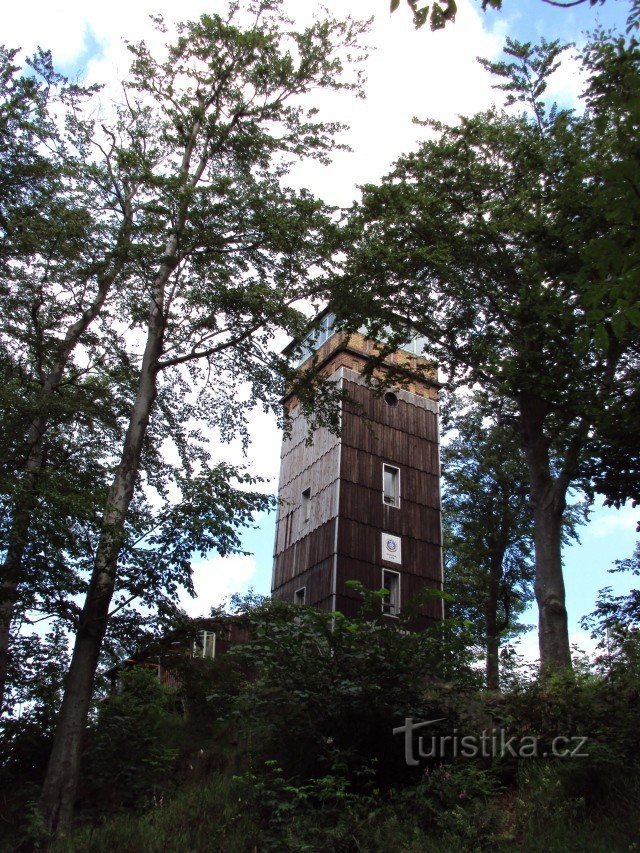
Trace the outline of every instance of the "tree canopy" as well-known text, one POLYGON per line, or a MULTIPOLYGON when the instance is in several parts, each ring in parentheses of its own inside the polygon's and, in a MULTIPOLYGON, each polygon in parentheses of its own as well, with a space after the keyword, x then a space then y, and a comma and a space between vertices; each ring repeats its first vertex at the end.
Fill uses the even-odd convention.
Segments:
MULTIPOLYGON (((322 20, 294 33, 279 0, 231 1, 227 11, 169 28, 156 17, 165 47, 129 43, 132 65, 117 103, 106 105, 99 87, 81 88, 59 76, 42 50, 21 70, 15 50, 0 50, 0 689, 8 676, 8 700, 29 707, 24 717, 8 713, 3 722, 15 779, 21 750, 30 744, 29 784, 44 774, 43 755, 52 746, 39 809, 48 832, 64 831, 71 821, 98 663, 176 618, 178 590, 191 590, 194 555, 242 553, 240 529, 273 504, 259 477, 223 460, 222 444, 235 438, 246 448, 248 414, 256 404, 280 414, 283 385, 296 376, 272 344, 277 333, 298 337, 307 324, 301 309, 327 296, 346 329, 365 323, 393 349, 411 327, 425 337, 454 389, 481 393, 482 407, 455 421, 458 434, 443 452, 448 569, 456 611, 486 646, 490 688, 498 684, 496 658, 500 637, 518 629, 516 618, 535 587, 542 665, 555 672, 571 665, 561 552, 571 488, 601 493, 616 506, 640 496, 636 421, 640 410, 639 294, 640 92, 638 41, 600 34, 581 54, 588 81, 584 114, 560 109, 544 100, 547 81, 562 59, 562 45, 508 43, 504 62, 485 63, 507 95, 507 104, 449 125, 426 121, 428 140, 398 161, 379 186, 367 186, 341 229, 335 211, 306 191, 286 187, 288 168, 301 157, 329 162, 342 126, 324 119, 306 96, 327 90, 362 95, 360 39, 367 25, 349 20, 322 20), (65 630, 74 634, 74 648, 67 672, 65 630), (27 630, 36 621, 49 622, 46 637, 27 630)), ((235 657, 246 669, 263 656, 235 698, 257 732, 271 733, 266 757, 288 733, 321 738, 319 770, 355 753, 353 779, 371 774, 380 720, 387 728, 409 695, 412 707, 428 709, 416 672, 477 683, 467 631, 448 622, 422 635, 408 635, 380 624, 380 592, 362 591, 378 617, 354 620, 276 605, 252 614, 253 644, 235 657), (369 714, 372 737, 352 729, 369 714), (328 695, 344 708, 336 730, 336 716, 328 695)), ((130 694, 103 712, 97 751, 131 774, 132 756, 118 755, 121 711, 160 778, 173 757, 161 745, 163 726, 173 724, 165 693, 148 679, 132 677, 130 694)), ((310 369, 296 388, 304 409, 319 418, 332 393, 310 369)), ((604 594, 596 617, 603 623, 637 620, 637 595, 617 600, 604 594)), ((455 15, 455 3, 411 4, 419 25, 442 26, 455 15)), ((131 795, 142 796, 144 781, 137 777, 131 795)))
POLYGON ((528 503, 529 486, 525 459, 512 426, 501 422, 485 410, 481 397, 458 401, 455 412, 447 412, 447 431, 451 437, 443 445, 441 452, 443 483, 442 511, 445 582, 449 613, 472 624, 477 644, 485 650, 487 687, 496 691, 499 687, 499 653, 501 642, 522 630, 518 619, 533 597, 533 524, 528 503))
MULTIPOLYGON (((111 447, 110 482, 103 495, 85 599, 77 618, 75 643, 42 797, 46 825, 52 830, 64 828, 71 820, 86 718, 99 655, 109 623, 114 592, 131 575, 134 595, 147 588, 146 577, 153 578, 153 586, 174 593, 179 584, 190 586, 191 554, 217 549, 223 555, 239 548, 235 528, 269 503, 266 497, 247 490, 255 479, 215 460, 216 444, 204 441, 203 430, 224 440, 246 436, 246 415, 255 403, 278 409, 283 380, 291 368, 267 346, 277 329, 297 333, 304 317, 295 305, 315 295, 313 275, 329 262, 338 236, 331 212, 307 192, 288 189, 283 182, 290 165, 304 155, 327 161, 341 125, 323 121, 302 97, 313 90, 360 92, 359 39, 366 25, 352 21, 318 20, 302 32, 292 31, 279 2, 253 1, 230 4, 227 15, 213 14, 178 26, 165 50, 153 51, 143 42, 129 45, 133 65, 114 115, 99 122, 81 110, 73 117, 74 127, 89 152, 88 180, 101 180, 117 224, 131 223, 123 283, 110 304, 120 321, 111 338, 128 367, 128 404, 119 421, 120 437, 111 447), (161 497, 162 511, 143 506, 149 487, 161 497), (141 534, 132 523, 141 511, 145 523, 141 534)), ((166 33, 163 20, 155 25, 166 33)))
MULTIPOLYGON (((568 667, 570 658, 561 556, 561 528, 568 487, 586 479, 591 448, 617 393, 633 394, 637 349, 637 307, 637 286, 627 294, 620 279, 601 274, 589 261, 589 249, 612 234, 602 214, 603 195, 610 191, 602 172, 618 163, 615 128, 619 112, 614 103, 601 122, 593 109, 579 115, 544 102, 545 82, 562 55, 558 42, 533 46, 507 42, 506 62, 487 64, 509 93, 511 103, 523 103, 527 112, 490 111, 461 119, 458 125, 425 122, 434 137, 400 160, 379 186, 364 186, 362 203, 354 206, 351 217, 353 250, 343 277, 336 285, 336 304, 340 304, 342 287, 350 294, 342 312, 393 326, 410 325, 429 339, 429 350, 457 383, 481 386, 518 432, 527 459, 534 526, 540 650, 543 666, 568 667), (591 313, 595 292, 600 300, 597 316, 591 313)), ((605 86, 616 74, 616 61, 593 66, 588 50, 583 59, 593 87, 605 86)), ((627 56, 627 69, 638 77, 638 51, 634 39, 615 48, 627 56)))

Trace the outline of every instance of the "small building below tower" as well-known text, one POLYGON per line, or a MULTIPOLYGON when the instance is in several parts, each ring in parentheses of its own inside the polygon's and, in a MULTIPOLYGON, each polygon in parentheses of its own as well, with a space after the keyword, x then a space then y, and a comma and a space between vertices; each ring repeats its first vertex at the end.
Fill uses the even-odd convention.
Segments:
MULTIPOLYGON (((355 616, 363 600, 346 582, 358 580, 368 589, 389 591, 381 606, 387 619, 394 619, 426 590, 442 590, 438 400, 437 367, 422 354, 421 342, 417 339, 386 357, 373 373, 383 380, 391 367, 403 382, 381 394, 368 385, 362 372, 369 361, 380 353, 380 347, 362 331, 350 334, 333 329, 333 316, 327 310, 317 318, 314 331, 305 341, 299 368, 304 370, 315 362, 315 368, 345 391, 354 403, 342 403, 340 436, 323 427, 315 430, 308 444, 308 424, 293 393, 283 400, 292 424, 282 446, 272 590, 273 597, 355 616)), ((410 625, 418 631, 443 617, 443 599, 427 596, 416 607, 410 625)))

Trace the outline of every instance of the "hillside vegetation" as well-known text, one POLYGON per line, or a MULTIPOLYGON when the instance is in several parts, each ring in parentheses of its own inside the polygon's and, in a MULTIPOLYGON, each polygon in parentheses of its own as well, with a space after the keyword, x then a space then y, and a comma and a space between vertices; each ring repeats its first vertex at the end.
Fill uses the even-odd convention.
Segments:
MULTIPOLYGON (((540 681, 522 674, 522 662, 502 655, 503 691, 485 691, 463 625, 450 620, 421 634, 405 633, 374 618, 376 593, 371 593, 360 618, 354 620, 275 602, 246 606, 243 615, 251 625, 252 640, 211 662, 176 653, 173 665, 182 682, 181 689, 160 687, 152 670, 137 668, 124 672, 122 690, 101 703, 93 718, 85 758, 77 829, 51 843, 36 819, 16 830, 25 814, 36 814, 27 785, 5 768, 2 788, 14 794, 4 813, 5 845, 17 849, 47 848, 58 851, 287 851, 616 850, 634 850, 640 827, 638 706, 640 701, 637 636, 621 625, 595 672, 576 660, 575 674, 540 681), (434 722, 414 733, 408 766, 406 733, 392 733, 409 719, 434 722), (422 752, 431 756, 419 758, 418 735, 423 735, 422 752), (486 732, 485 746, 470 754, 486 732)), ((26 732, 15 732, 15 767, 24 767, 25 751, 34 745, 26 732)))

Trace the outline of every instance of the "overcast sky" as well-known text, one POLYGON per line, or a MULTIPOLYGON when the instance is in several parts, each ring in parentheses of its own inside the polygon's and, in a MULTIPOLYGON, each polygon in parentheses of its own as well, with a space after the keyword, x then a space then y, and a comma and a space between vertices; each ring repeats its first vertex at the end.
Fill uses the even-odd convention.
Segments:
MULTIPOLYGON (((411 122, 414 116, 453 122, 458 116, 483 110, 498 100, 487 74, 476 62, 476 57, 498 58, 506 36, 530 41, 558 38, 583 43, 585 30, 624 22, 628 1, 610 0, 602 7, 581 6, 568 10, 555 9, 538 0, 504 0, 505 12, 482 14, 479 1, 460 0, 456 23, 440 32, 414 31, 406 3, 390 16, 388 0, 327 0, 323 5, 337 16, 350 12, 355 17, 375 17, 368 41, 372 48, 367 65, 366 99, 358 102, 348 96, 325 99, 321 104, 327 118, 351 124, 345 139, 353 152, 340 154, 331 166, 308 165, 295 169, 291 182, 306 187, 333 205, 347 206, 358 197, 358 184, 380 180, 397 156, 411 149, 425 131, 411 122)), ((28 3, 12 3, 3 13, 3 42, 29 52, 39 45, 51 49, 57 66, 70 76, 80 75, 86 82, 107 82, 112 89, 126 73, 129 59, 122 41, 154 38, 148 14, 160 12, 171 22, 178 13, 181 20, 224 8, 224 3, 184 0, 179 4, 156 0, 113 0, 109 3, 65 2, 34 0, 28 3)), ((621 511, 597 509, 583 535, 583 545, 566 550, 568 609, 575 640, 586 642, 577 627, 578 618, 593 608, 597 590, 608 584, 626 592, 630 579, 606 574, 613 560, 632 555, 637 512, 628 508, 621 511)), ((253 587, 258 592, 269 593, 274 531, 273 517, 260 519, 260 526, 245 537, 247 548, 255 553, 255 557, 212 558, 197 565, 195 577, 199 600, 186 602, 189 612, 204 613, 226 595, 253 587)), ((255 472, 273 479, 276 487, 279 462, 280 436, 273 418, 258 412, 252 418, 253 441, 248 460, 255 472)), ((582 87, 575 62, 567 61, 554 80, 551 96, 564 106, 576 105, 582 87)), ((303 24, 321 5, 300 0, 288 3, 289 14, 303 24)), ((237 448, 222 450, 223 457, 237 459, 237 448)), ((528 651, 535 647, 535 637, 524 642, 528 651)), ((537 616, 532 611, 529 621, 534 624, 537 616)))

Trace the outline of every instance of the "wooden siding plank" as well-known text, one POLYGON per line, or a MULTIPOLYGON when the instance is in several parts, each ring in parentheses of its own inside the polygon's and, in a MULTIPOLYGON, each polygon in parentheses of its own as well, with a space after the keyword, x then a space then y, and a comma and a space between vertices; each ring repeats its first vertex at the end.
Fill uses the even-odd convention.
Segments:
POLYGON ((332 581, 333 558, 331 557, 283 582, 273 592, 279 598, 293 602, 295 591, 306 586, 306 600, 316 602, 330 598, 332 591, 331 587, 332 581))
POLYGON ((295 543, 276 556, 274 568, 274 589, 291 580, 298 572, 315 567, 333 556, 335 545, 335 530, 336 518, 332 519, 295 543))
POLYGON ((278 554, 305 536, 337 515, 339 486, 338 473, 338 458, 330 459, 328 454, 319 460, 315 465, 303 472, 284 488, 280 495, 279 514, 276 527, 276 540, 275 553, 278 554), (302 491, 310 488, 309 518, 305 521, 302 516, 302 491))
POLYGON ((430 579, 442 580, 441 551, 439 544, 419 540, 410 536, 403 536, 402 541, 402 563, 399 567, 382 561, 381 552, 381 532, 379 528, 341 516, 338 531, 338 556, 363 561, 375 565, 398 569, 403 572, 409 572, 430 579))
POLYGON ((437 444, 394 428, 368 422, 361 417, 345 412, 343 419, 343 444, 360 450, 368 454, 376 455, 387 460, 393 460, 398 464, 439 476, 438 448, 437 444))
POLYGON ((363 386, 350 382, 344 382, 344 388, 348 395, 357 405, 346 404, 345 413, 368 420, 373 423, 385 426, 411 434, 428 441, 438 442, 437 425, 437 415, 433 412, 400 399, 397 406, 389 406, 385 401, 383 396, 377 396, 374 391, 363 386))
POLYGON ((439 478, 435 475, 400 463, 397 458, 386 458, 375 454, 371 454, 345 444, 342 449, 341 466, 341 479, 345 482, 378 492, 380 501, 382 500, 382 465, 387 462, 400 468, 401 508, 405 500, 438 510, 440 506, 439 478))
MULTIPOLYGON (((408 622, 408 628, 413 631, 420 631, 425 630, 431 626, 440 622, 442 618, 441 611, 431 607, 430 614, 419 612, 408 622)), ((337 597, 336 609, 347 617, 352 619, 358 616, 360 609, 361 603, 354 598, 344 596, 337 597)), ((389 618, 384 621, 392 622, 396 620, 389 618)))
POLYGON ((436 508, 415 503, 401 497, 401 504, 399 508, 391 507, 382 503, 382 489, 374 490, 342 480, 340 500, 340 517, 363 523, 382 531, 403 537, 408 537, 440 545, 440 514, 436 508))
MULTIPOLYGON (((401 391, 397 406, 390 406, 348 371, 344 387, 358 405, 346 405, 343 410, 341 438, 323 428, 315 431, 309 444, 306 422, 295 408, 290 436, 283 440, 274 562, 273 595, 292 601, 296 590, 306 586, 308 603, 328 609, 332 606, 333 555, 336 550, 337 609, 353 616, 359 607, 359 595, 344 585, 348 579, 357 579, 371 589, 381 588, 383 566, 400 572, 403 605, 421 589, 442 587, 437 403, 401 391), (382 465, 387 462, 400 468, 400 508, 389 507, 382 502, 382 465), (381 561, 381 535, 383 531, 402 538, 402 565, 391 564, 381 561), (301 496, 305 489, 311 489, 310 519, 304 524, 301 518, 301 496)), ((438 598, 427 601, 418 612, 416 625, 424 627, 441 618, 442 601, 438 598)))
MULTIPOLYGON (((338 557, 337 609, 341 610, 340 603, 346 599, 350 599, 361 604, 362 599, 358 592, 347 586, 347 581, 354 580, 360 581, 368 589, 378 590, 382 588, 382 567, 362 561, 338 557)), ((440 580, 427 578, 406 572, 401 572, 401 609, 408 606, 412 603, 419 613, 436 618, 440 618, 442 610, 442 602, 439 596, 429 597, 429 590, 439 591, 443 588, 440 580), (416 604, 415 597, 426 592, 426 596, 420 604, 416 604)))

